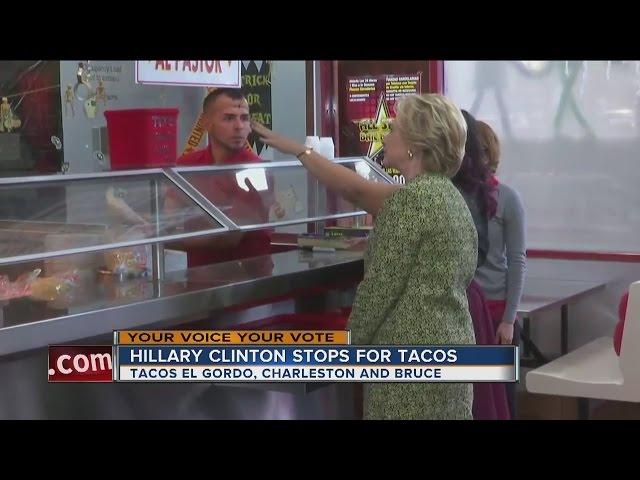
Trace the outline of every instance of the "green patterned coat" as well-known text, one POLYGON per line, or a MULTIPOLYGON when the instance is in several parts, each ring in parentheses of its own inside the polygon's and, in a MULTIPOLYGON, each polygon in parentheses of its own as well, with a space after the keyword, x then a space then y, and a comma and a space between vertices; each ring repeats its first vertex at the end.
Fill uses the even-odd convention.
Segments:
MULTIPOLYGON (((476 344, 466 296, 466 289, 475 274, 477 255, 477 235, 471 215, 462 196, 446 176, 435 174, 421 174, 386 200, 377 217, 365 257, 365 276, 358 288, 349 322, 353 344, 476 344)), ((369 419, 472 419, 473 384, 435 383, 369 383, 364 385, 364 418, 369 419)))

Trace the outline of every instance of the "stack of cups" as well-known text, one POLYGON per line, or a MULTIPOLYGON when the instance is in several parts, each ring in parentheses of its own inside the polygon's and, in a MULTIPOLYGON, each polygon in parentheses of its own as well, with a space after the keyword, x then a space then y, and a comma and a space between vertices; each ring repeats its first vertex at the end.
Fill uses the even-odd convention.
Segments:
POLYGON ((330 137, 321 137, 319 141, 319 148, 318 146, 319 153, 328 159, 333 160, 335 156, 335 151, 333 139, 330 137))
POLYGON ((318 136, 307 136, 305 142, 305 147, 312 149, 317 152, 319 149, 320 144, 320 140, 318 136))
POLYGON ((333 139, 329 137, 307 136, 305 142, 305 147, 310 148, 326 158, 331 159, 335 159, 335 149, 333 139))

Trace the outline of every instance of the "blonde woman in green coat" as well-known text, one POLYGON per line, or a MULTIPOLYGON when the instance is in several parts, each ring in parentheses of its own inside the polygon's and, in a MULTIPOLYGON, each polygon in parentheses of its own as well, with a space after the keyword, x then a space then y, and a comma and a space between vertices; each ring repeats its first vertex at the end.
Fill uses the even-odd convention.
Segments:
MULTIPOLYGON (((258 124, 253 125, 254 131, 268 144, 284 153, 296 155, 313 176, 332 190, 375 216, 375 222, 365 256, 365 276, 358 288, 348 326, 354 344, 476 344, 465 290, 475 274, 477 255, 477 235, 471 215, 463 198, 450 179, 459 169, 464 153, 466 125, 460 109, 439 93, 406 96, 397 104, 397 113, 390 132, 384 139, 385 165, 400 170, 407 182, 405 186, 382 184, 364 179, 352 170, 332 162, 295 141, 275 133, 258 124)), ((473 384, 435 383, 371 383, 364 386, 364 415, 366 419, 472 419, 473 384)))

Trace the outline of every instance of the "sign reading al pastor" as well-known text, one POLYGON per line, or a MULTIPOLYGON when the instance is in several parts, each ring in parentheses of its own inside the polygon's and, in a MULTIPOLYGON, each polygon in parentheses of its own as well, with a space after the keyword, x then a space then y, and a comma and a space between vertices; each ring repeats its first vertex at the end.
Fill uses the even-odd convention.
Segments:
POLYGON ((241 88, 241 70, 240 61, 220 60, 145 60, 136 62, 136 83, 140 84, 206 87, 224 87, 241 88))

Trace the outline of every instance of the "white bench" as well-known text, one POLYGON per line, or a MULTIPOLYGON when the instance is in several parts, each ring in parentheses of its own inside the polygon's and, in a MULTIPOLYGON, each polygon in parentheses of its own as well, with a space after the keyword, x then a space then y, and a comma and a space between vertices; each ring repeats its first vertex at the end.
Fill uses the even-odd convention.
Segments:
POLYGON ((526 377, 526 387, 528 391, 535 393, 564 396, 634 402, 640 402, 640 280, 631 285, 620 358, 615 354, 612 337, 603 337, 593 341, 543 366, 528 373, 526 377))

